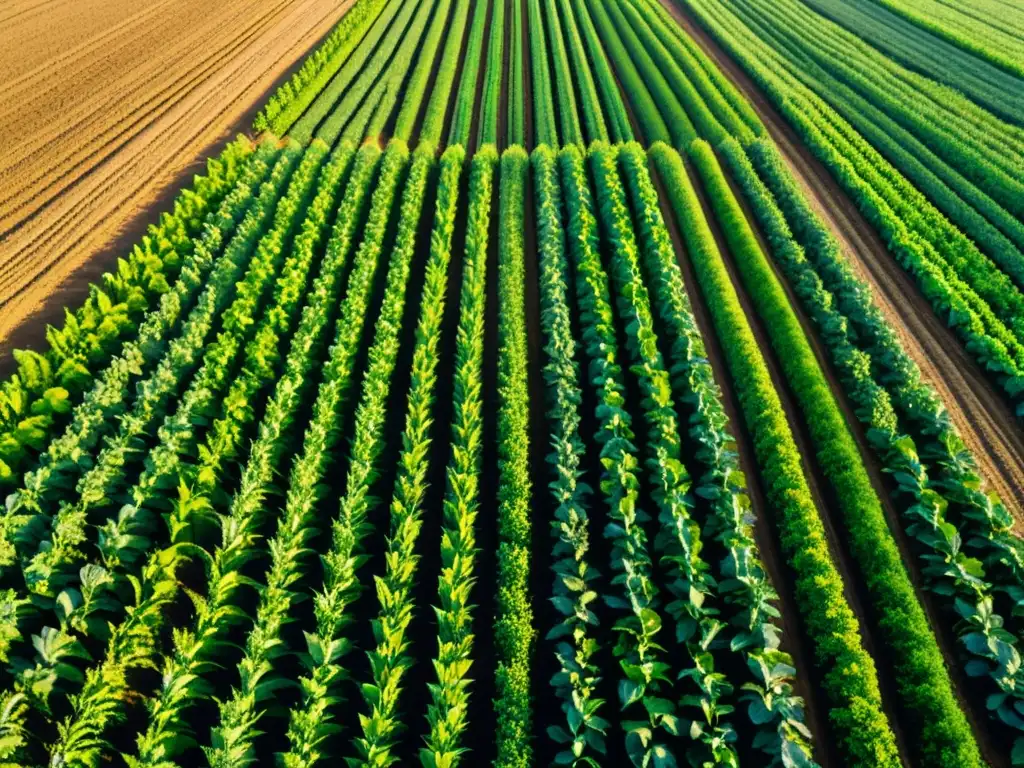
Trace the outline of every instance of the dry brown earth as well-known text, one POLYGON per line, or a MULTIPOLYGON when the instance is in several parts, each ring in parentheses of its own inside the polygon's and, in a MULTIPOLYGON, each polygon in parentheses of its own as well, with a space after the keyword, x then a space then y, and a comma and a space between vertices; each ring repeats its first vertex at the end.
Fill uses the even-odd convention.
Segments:
POLYGON ((0 130, 6 137, 0 160, 0 350, 40 339, 38 325, 59 315, 59 306, 80 302, 87 281, 95 278, 126 250, 175 193, 234 132, 246 130, 252 115, 269 91, 324 36, 352 2, 346 0, 10 0, 0 8, 4 45, 0 47, 0 130))

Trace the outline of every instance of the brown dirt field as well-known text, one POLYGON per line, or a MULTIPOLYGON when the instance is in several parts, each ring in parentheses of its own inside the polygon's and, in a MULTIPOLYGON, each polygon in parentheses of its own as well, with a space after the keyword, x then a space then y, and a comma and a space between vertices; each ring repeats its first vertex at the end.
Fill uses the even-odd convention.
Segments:
POLYGON ((0 156, 0 351, 40 337, 40 322, 62 315, 61 306, 82 298, 87 280, 95 278, 129 248, 155 216, 152 204, 167 208, 174 196, 233 133, 248 130, 250 119, 271 88, 292 70, 341 17, 352 1, 314 0, 228 0, 213 5, 202 0, 142 0, 14 0, 0 15, 9 45, 0 50, 0 128, 8 135, 24 137, 0 156))
POLYGON ((753 104, 810 203, 832 230, 860 277, 870 285, 876 301, 898 334, 908 354, 919 365, 924 379, 933 387, 948 410, 956 428, 976 458, 980 472, 992 489, 996 490, 1019 524, 1024 520, 1024 436, 1007 402, 949 329, 935 315, 912 280, 888 252, 884 243, 824 166, 813 155, 753 81, 705 31, 672 0, 660 0, 680 24, 753 104))

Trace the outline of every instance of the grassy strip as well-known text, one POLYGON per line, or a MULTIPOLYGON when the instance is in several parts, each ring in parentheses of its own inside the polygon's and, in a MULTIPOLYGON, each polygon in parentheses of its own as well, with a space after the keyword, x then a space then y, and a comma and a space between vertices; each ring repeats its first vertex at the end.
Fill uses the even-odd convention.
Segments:
POLYGON ((891 728, 884 713, 874 663, 862 647, 859 624, 844 595, 843 582, 830 553, 824 529, 801 466, 801 458, 774 385, 720 255, 698 199, 678 154, 662 143, 651 148, 650 157, 666 189, 722 345, 767 490, 768 500, 775 513, 784 555, 796 576, 796 596, 805 628, 813 646, 816 662, 823 674, 823 688, 830 702, 830 720, 850 766, 900 766, 901 762, 891 728))
MULTIPOLYGON (((149 716, 147 730, 137 739, 137 764, 134 768, 171 768, 168 764, 188 744, 191 731, 187 714, 192 705, 210 695, 212 662, 223 645, 225 633, 245 618, 236 608, 239 592, 249 583, 240 577, 242 568, 261 551, 261 540, 253 531, 264 523, 268 513, 265 500, 287 444, 287 438, 299 413, 333 313, 342 291, 341 270, 354 246, 354 234, 372 183, 380 152, 375 146, 366 146, 358 154, 352 176, 338 212, 321 271, 314 285, 284 362, 283 373, 267 405, 229 511, 220 522, 222 540, 209 556, 212 563, 205 603, 198 609, 192 626, 175 632, 173 650, 163 659, 161 687, 147 703, 149 716)), ((341 306, 336 343, 325 368, 325 378, 337 382, 360 344, 363 317, 380 253, 374 234, 384 231, 405 157, 400 150, 392 150, 383 166, 367 225, 369 236, 355 258, 341 306)), ((214 470, 203 480, 208 465, 198 467, 196 488, 184 495, 172 510, 179 523, 216 515, 219 506, 211 498, 217 485, 214 470)), ((260 666, 254 674, 259 677, 265 672, 260 666)))
POLYGON ((511 6, 511 35, 510 40, 511 48, 509 53, 508 98, 506 117, 507 132, 506 146, 525 144, 525 77, 522 1, 512 1, 511 6))
MULTIPOLYGON (((616 79, 621 83, 622 87, 633 107, 633 113, 643 134, 643 140, 649 143, 657 141, 671 141, 675 135, 666 122, 652 94, 618 31, 618 26, 609 14, 608 7, 603 3, 587 3, 603 42, 605 51, 615 66, 615 73, 608 75, 612 78, 611 83, 618 90, 616 79)), ((578 9, 585 0, 575 0, 578 9)), ((684 119, 683 125, 689 121, 684 119)))
POLYGON ((604 739, 609 724, 599 713, 604 703, 596 694, 601 674, 593 656, 599 648, 591 630, 599 621, 591 606, 599 597, 595 587, 599 571, 587 560, 591 527, 587 511, 593 491, 580 480, 586 448, 580 435, 582 392, 571 320, 566 234, 562 222, 562 198, 556 154, 543 145, 532 152, 540 267, 541 324, 545 339, 546 361, 543 372, 548 398, 547 416, 551 427, 551 448, 547 457, 552 478, 549 486, 556 508, 551 522, 553 571, 555 575, 551 601, 561 618, 544 637, 559 663, 559 670, 552 682, 566 717, 566 726, 550 725, 547 733, 563 747, 555 763, 582 767, 585 758, 607 754, 604 739))
POLYGON ((368 31, 360 39, 357 46, 345 63, 329 81, 319 87, 312 102, 301 113, 289 130, 289 136, 301 143, 308 143, 319 125, 331 112, 336 103, 354 83, 362 72, 365 64, 371 60, 379 44, 386 34, 394 34, 396 26, 393 22, 401 10, 408 10, 415 4, 415 0, 410 3, 385 3, 382 10, 377 15, 368 31))
POLYGON ((911 738, 922 758, 931 765, 956 766, 981 766, 981 756, 965 717, 959 707, 938 644, 920 604, 857 447, 837 403, 785 293, 759 245, 708 144, 699 141, 690 149, 718 219, 722 226, 746 289, 766 326, 786 378, 805 414, 823 473, 835 490, 851 550, 871 599, 882 639, 888 648, 905 722, 911 724, 911 738))
POLYGON ((609 141, 609 134, 605 117, 602 109, 593 71, 587 57, 583 39, 568 0, 553 0, 551 4, 551 13, 561 13, 571 65, 570 88, 573 81, 579 90, 580 104, 587 141, 609 141))
POLYGON ((446 473, 446 488, 442 511, 441 570, 438 580, 438 603, 433 607, 437 618, 438 648, 434 665, 437 681, 428 685, 430 697, 427 713, 429 729, 418 755, 424 768, 457 768, 467 749, 461 745, 469 714, 469 673, 472 660, 472 592, 477 548, 474 529, 480 504, 480 480, 483 416, 482 379, 487 273, 486 263, 497 151, 488 145, 475 155, 470 167, 468 219, 453 373, 453 418, 451 428, 451 452, 446 473))
POLYGON ((316 98, 349 57, 386 4, 386 0, 359 0, 356 4, 346 12, 327 38, 305 60, 301 68, 285 83, 274 92, 254 119, 253 130, 257 132, 268 131, 281 135, 290 128, 316 98))
POLYGON ((400 4, 401 8, 392 25, 369 59, 363 61, 355 79, 340 99, 331 103, 330 112, 317 129, 315 136, 331 147, 340 137, 353 141, 362 140, 366 128, 382 105, 390 98, 392 106, 397 97, 401 82, 418 47, 419 38, 427 22, 434 0, 411 0, 400 4))
POLYGON ((549 57, 540 0, 526 0, 528 12, 528 23, 531 66, 531 85, 533 100, 533 111, 532 118, 535 144, 558 147, 558 126, 555 109, 552 83, 554 79, 549 69, 549 57))
POLYGON ((497 726, 496 739, 497 751, 496 766, 520 766, 524 768, 533 764, 532 739, 533 704, 530 693, 532 661, 535 639, 530 591, 531 541, 530 505, 532 494, 529 461, 529 423, 530 403, 527 382, 527 336, 525 310, 525 282, 524 239, 525 189, 530 161, 521 147, 510 147, 501 158, 498 260, 498 408, 497 423, 498 445, 498 495, 497 604, 495 616, 495 643, 498 659, 495 673, 497 726))

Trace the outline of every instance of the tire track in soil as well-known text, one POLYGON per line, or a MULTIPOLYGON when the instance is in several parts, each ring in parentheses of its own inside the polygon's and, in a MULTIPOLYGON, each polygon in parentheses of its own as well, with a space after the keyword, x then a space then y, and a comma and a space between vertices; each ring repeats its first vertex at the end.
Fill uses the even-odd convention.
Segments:
POLYGON ((950 611, 942 617, 936 596, 926 590, 911 540, 904 530, 901 514, 893 496, 897 487, 883 471, 883 467, 867 439, 865 427, 856 416, 856 408, 849 398, 812 322, 803 310, 797 297, 775 261, 770 256, 770 247, 747 202, 731 176, 726 172, 726 179, 756 237, 769 265, 783 289, 842 413, 844 420, 854 439, 862 462, 881 505, 889 529, 898 547, 902 561, 937 642, 953 684, 954 694, 966 716, 987 763, 1002 768, 1006 760, 1000 756, 1007 752, 1010 745, 994 746, 994 735, 987 727, 984 696, 980 696, 977 687, 972 688, 962 666, 957 660, 956 639, 951 627, 960 619, 950 611))
POLYGON ((1018 533, 1024 520, 1024 434, 1003 395, 969 355, 955 335, 937 317, 910 277, 889 253, 883 241, 831 175, 804 144, 759 88, 702 27, 671 0, 660 0, 679 24, 754 106, 804 194, 838 240, 858 276, 871 287, 873 297, 899 337, 904 349, 920 368, 923 380, 934 388, 962 439, 974 454, 980 474, 991 489, 995 490, 1016 520, 1018 533))
MULTIPOLYGON (((775 389, 778 394, 802 459, 803 470, 825 530, 833 561, 843 580, 845 597, 858 620, 863 647, 874 661, 882 696, 882 705, 895 736, 902 762, 906 765, 910 764, 908 757, 912 752, 897 709, 897 697, 893 676, 887 672, 883 644, 877 636, 872 616, 870 597, 862 580, 858 577, 854 559, 846 541, 835 492, 821 469, 806 420, 793 391, 786 380, 778 357, 766 329, 742 283, 719 223, 713 214, 701 180, 687 162, 687 168, 713 233, 724 264, 766 364, 775 389)), ((784 555, 776 549, 779 539, 773 533, 771 542, 772 559, 784 566, 784 555)), ((818 690, 822 677, 814 667, 805 667, 818 690)), ((786 568, 787 592, 791 589, 792 577, 786 568)), ((815 739, 816 749, 821 750, 822 742, 815 739)), ((793 615, 800 615, 794 602, 793 615)), ((828 743, 830 750, 834 747, 831 738, 828 743)), ((751 439, 744 428, 745 438, 751 439)))
POLYGON ((48 206, 46 211, 0 244, 6 259, 22 251, 29 255, 46 252, 47 258, 23 271, 13 288, 4 288, 5 317, 0 322, 3 352, 15 344, 33 343, 42 338, 44 322, 62 315, 64 306, 87 294, 86 280, 93 279, 134 243, 152 216, 145 213, 145 205, 154 199, 169 203, 175 191, 190 183, 189 171, 198 170, 196 157, 213 154, 234 131, 245 129, 268 88, 299 66, 303 55, 328 32, 351 2, 337 6, 327 0, 309 0, 294 7, 255 42, 180 101, 177 105, 126 143, 124 147, 48 206))

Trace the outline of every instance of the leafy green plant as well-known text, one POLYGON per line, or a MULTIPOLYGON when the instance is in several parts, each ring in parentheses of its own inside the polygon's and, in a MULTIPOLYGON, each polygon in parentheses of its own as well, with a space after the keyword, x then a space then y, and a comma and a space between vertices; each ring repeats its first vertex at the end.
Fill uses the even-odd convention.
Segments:
POLYGON ((479 478, 481 461, 483 417, 482 380, 489 234, 497 151, 488 145, 475 154, 470 166, 466 239, 453 370, 453 413, 451 429, 451 453, 446 472, 446 486, 443 504, 438 600, 433 609, 437 618, 438 646, 434 667, 437 682, 428 684, 430 699, 427 709, 428 732, 418 756, 424 768, 456 768, 466 751, 461 741, 467 724, 473 636, 471 632, 472 608, 471 601, 476 553, 475 524, 480 502, 479 478))

